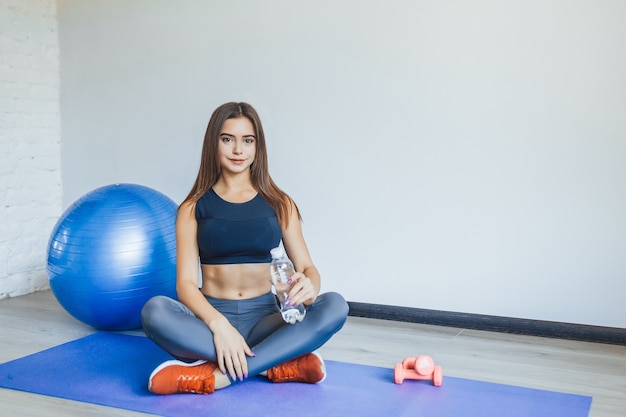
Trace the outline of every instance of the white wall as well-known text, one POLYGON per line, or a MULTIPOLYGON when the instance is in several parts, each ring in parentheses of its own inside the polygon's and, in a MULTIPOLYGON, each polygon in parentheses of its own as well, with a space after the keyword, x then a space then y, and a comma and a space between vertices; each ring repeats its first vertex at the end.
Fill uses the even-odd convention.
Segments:
POLYGON ((626 3, 619 1, 365 1, 357 0, 304 2, 287 0, 223 1, 81 1, 59 0, 62 90, 61 94, 64 207, 94 187, 115 182, 135 182, 154 187, 180 202, 189 189, 197 172, 202 137, 211 111, 224 101, 247 100, 257 108, 265 122, 273 178, 297 200, 303 214, 305 235, 324 279, 323 290, 337 290, 353 301, 608 326, 626 327, 626 69, 626 3))
POLYGON ((45 271, 47 240, 61 209, 61 161, 59 99, 59 51, 55 1, 38 0, 0 0, 0 299, 20 295, 48 287, 48 280, 45 271))

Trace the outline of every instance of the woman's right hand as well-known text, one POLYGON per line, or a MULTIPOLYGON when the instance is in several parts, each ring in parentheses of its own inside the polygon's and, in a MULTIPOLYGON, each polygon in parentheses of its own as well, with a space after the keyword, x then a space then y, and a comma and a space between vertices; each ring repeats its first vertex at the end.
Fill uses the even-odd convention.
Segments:
POLYGON ((232 381, 241 380, 248 377, 247 356, 255 356, 243 337, 230 323, 224 316, 209 325, 212 332, 217 356, 217 363, 219 368, 224 374, 228 373, 232 381))

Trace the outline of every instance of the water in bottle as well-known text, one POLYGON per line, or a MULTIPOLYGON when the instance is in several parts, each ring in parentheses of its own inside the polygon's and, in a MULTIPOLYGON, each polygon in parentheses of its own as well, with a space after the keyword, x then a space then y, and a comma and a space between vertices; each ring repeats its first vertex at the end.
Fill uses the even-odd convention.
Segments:
POLYGON ((287 297, 290 290, 293 284, 289 282, 290 277, 294 275, 295 271, 293 264, 286 255, 282 246, 273 249, 270 251, 272 258, 270 269, 272 280, 276 293, 280 303, 280 308, 282 316, 285 322, 292 324, 303 320, 306 314, 306 310, 304 304, 295 305, 291 305, 287 297))

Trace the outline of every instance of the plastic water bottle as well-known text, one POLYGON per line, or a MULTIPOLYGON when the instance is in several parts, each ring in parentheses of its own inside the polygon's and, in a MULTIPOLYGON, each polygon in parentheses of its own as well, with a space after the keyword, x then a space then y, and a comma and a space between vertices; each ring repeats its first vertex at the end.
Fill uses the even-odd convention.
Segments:
POLYGON ((293 284, 288 282, 289 278, 294 275, 295 271, 293 264, 286 255, 283 247, 277 247, 270 251, 272 258, 270 266, 270 271, 272 280, 280 305, 280 311, 285 322, 292 324, 303 320, 306 314, 306 309, 303 304, 295 305, 290 305, 286 300, 289 292, 293 284))

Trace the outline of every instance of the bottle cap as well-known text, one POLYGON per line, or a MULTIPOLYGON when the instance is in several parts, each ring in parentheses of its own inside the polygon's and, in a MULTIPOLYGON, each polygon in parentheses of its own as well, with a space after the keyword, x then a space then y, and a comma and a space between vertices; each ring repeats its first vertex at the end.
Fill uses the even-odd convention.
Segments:
POLYGON ((282 246, 280 246, 270 250, 270 253, 273 259, 277 259, 283 256, 284 254, 284 250, 282 246))

